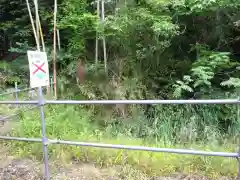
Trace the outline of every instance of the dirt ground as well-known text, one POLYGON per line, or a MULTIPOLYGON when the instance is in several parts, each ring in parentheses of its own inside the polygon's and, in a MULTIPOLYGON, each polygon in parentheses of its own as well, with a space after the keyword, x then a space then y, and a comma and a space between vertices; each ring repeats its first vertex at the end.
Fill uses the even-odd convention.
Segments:
MULTIPOLYGON (((116 167, 105 169, 101 169, 89 164, 83 164, 63 166, 56 163, 51 163, 50 167, 51 171, 51 179, 54 180, 136 180, 180 180, 209 180, 208 178, 200 176, 194 175, 189 176, 185 175, 175 175, 171 177, 150 177, 140 173, 128 167, 116 167)), ((15 159, 12 157, 8 157, 2 158, 1 156, 0 165, 0 180, 44 180, 43 175, 43 170, 42 172, 43 167, 41 163, 32 161, 28 159, 15 159)), ((218 180, 231 180, 228 178, 221 178, 218 180)))
MULTIPOLYGON (((66 164, 64 165, 60 162, 49 162, 49 167, 52 180, 209 180, 211 179, 202 176, 196 175, 186 175, 178 174, 167 177, 155 177, 146 175, 139 171, 128 166, 118 166, 107 168, 101 168, 97 167, 93 164, 81 164, 73 162, 70 164, 66 164)), ((43 175, 43 163, 33 160, 25 158, 18 158, 8 155, 8 150, 4 144, 0 144, 0 180, 44 180, 43 175)), ((221 177, 223 178, 218 178, 218 180, 233 180, 233 178, 221 177)))

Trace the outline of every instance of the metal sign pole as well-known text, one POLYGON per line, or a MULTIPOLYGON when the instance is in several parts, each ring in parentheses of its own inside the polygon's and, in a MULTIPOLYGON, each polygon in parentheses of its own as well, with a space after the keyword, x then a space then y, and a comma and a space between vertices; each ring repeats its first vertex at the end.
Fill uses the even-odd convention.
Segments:
POLYGON ((38 87, 39 105, 40 111, 41 124, 42 130, 42 140, 43 150, 44 160, 45 176, 46 180, 50 180, 50 175, 48 165, 48 154, 47 145, 48 139, 46 137, 46 128, 45 124, 44 109, 44 99, 42 91, 42 87, 40 87, 42 86, 38 87))
POLYGON ((40 110, 41 125, 42 133, 42 138, 43 154, 44 158, 45 178, 46 180, 50 180, 50 175, 48 165, 48 158, 47 143, 48 141, 46 137, 46 131, 44 113, 44 100, 42 87, 47 86, 49 86, 49 71, 47 57, 46 52, 40 52, 40 50, 38 47, 38 51, 28 51, 28 57, 30 73, 30 82, 31 88, 33 88, 37 87, 38 89, 38 102, 37 100, 40 110))
MULTIPOLYGON (((240 180, 240 139, 238 136, 238 141, 239 147, 238 152, 238 156, 237 160, 238 164, 238 175, 237 179, 240 180)), ((240 111, 239 104, 237 104, 237 121, 240 125, 240 111)), ((240 88, 237 89, 238 96, 238 100, 240 100, 240 88)))
MULTIPOLYGON (((240 180, 240 146, 239 144, 238 157, 237 156, 236 160, 237 158, 238 168, 237 180, 240 180)), ((238 143, 240 143, 239 141, 238 143)))

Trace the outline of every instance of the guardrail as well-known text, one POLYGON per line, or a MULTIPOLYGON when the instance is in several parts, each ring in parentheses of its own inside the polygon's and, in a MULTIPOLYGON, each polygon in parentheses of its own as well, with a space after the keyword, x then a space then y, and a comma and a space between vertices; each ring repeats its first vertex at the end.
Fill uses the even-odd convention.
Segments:
POLYGON ((38 138, 15 137, 1 136, 0 135, 0 139, 5 140, 11 140, 24 141, 29 142, 42 143, 43 147, 43 151, 45 172, 45 179, 50 180, 50 176, 48 164, 48 153, 47 146, 50 144, 61 144, 79 146, 83 146, 103 148, 121 149, 132 150, 136 150, 158 152, 172 153, 183 154, 195 155, 210 156, 218 156, 222 157, 235 158, 238 162, 238 174, 237 179, 240 180, 240 145, 239 148, 239 152, 213 152, 192 150, 182 149, 156 148, 152 147, 138 146, 131 146, 116 144, 117 145, 112 144, 92 143, 71 141, 48 139, 46 136, 46 132, 44 112, 44 105, 49 104, 67 104, 71 105, 84 104, 140 104, 233 104, 240 105, 240 99, 217 99, 209 100, 211 99, 205 100, 93 100, 77 101, 67 100, 69 101, 61 100, 44 100, 41 86, 40 88, 39 86, 38 91, 39 98, 38 101, 0 101, 0 104, 28 104, 35 105, 39 106, 40 110, 41 125, 42 133, 42 139, 38 138))
MULTIPOLYGON (((15 84, 14 91, 7 92, 3 93, 0 94, 0 97, 2 97, 13 94, 15 95, 15 101, 13 102, 18 102, 19 100, 19 94, 22 92, 27 92, 27 91, 29 92, 37 89, 35 88, 29 88, 19 89, 18 84, 17 86, 17 82, 15 82, 15 84)), ((4 122, 15 117, 19 115, 21 113, 16 113, 11 115, 5 116, 0 118, 0 122, 4 122)), ((27 109, 24 109, 23 112, 30 110, 31 110, 38 107, 38 104, 37 106, 31 107, 27 109)))
MULTIPOLYGON (((14 91, 7 92, 3 93, 0 93, 0 97, 2 97, 13 94, 15 95, 15 101, 11 101, 14 103, 7 103, 10 104, 16 104, 16 102, 17 102, 21 102, 17 105, 22 104, 21 101, 19 101, 19 94, 23 92, 32 92, 31 97, 34 97, 33 91, 35 91, 38 89, 36 88, 28 88, 20 89, 17 84, 17 82, 15 82, 15 84, 14 91)), ((21 113, 17 113, 10 115, 0 118, 0 122, 4 122, 10 119, 19 115, 21 113)), ((38 103, 36 106, 32 107, 31 107, 27 109, 22 110, 22 112, 25 112, 33 109, 38 108, 38 103)), ((51 94, 53 90, 52 89, 52 84, 53 84, 51 81, 50 86, 50 92, 51 94)), ((27 105, 29 104, 24 104, 26 105, 27 105)))

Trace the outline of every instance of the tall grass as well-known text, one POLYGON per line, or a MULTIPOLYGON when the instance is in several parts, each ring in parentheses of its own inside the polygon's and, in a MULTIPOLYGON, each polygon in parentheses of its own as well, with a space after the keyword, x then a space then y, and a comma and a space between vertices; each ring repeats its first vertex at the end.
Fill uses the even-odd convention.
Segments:
MULTIPOLYGON (((60 105, 52 106, 48 105, 45 109, 47 136, 53 139, 57 139, 81 141, 96 142, 132 145, 142 145, 158 147, 198 149, 216 151, 228 151, 233 152, 237 151, 234 137, 236 138, 237 134, 231 134, 234 132, 228 132, 222 133, 226 130, 220 128, 220 124, 214 124, 217 122, 214 107, 203 107, 201 110, 204 116, 193 114, 193 108, 181 106, 158 106, 155 110, 156 114, 148 119, 140 111, 137 116, 133 116, 126 119, 116 118, 108 122, 105 118, 97 114, 94 109, 90 109, 83 106, 60 105)), ((229 158, 207 157, 159 153, 136 151, 110 150, 85 147, 79 147, 59 145, 49 145, 49 155, 53 159, 59 159, 65 162, 76 160, 86 162, 92 162, 102 166, 110 166, 118 164, 127 164, 141 170, 146 173, 154 175, 167 175, 175 172, 204 174, 214 179, 221 175, 234 176, 237 170, 237 160, 229 158)), ((41 137, 41 128, 39 112, 35 110, 23 114, 21 121, 21 127, 13 131, 12 136, 35 137, 41 137)), ((39 159, 43 158, 41 144, 33 144, 21 142, 11 142, 14 152, 21 156, 30 155, 39 159)))
MULTIPOLYGON (((178 148, 185 148, 212 151, 223 151, 236 152, 240 131, 240 121, 237 112, 238 107, 235 105, 155 105, 147 107, 138 105, 121 106, 97 105, 90 105, 86 106, 78 105, 45 105, 45 111, 47 138, 56 139, 107 143, 133 145, 141 145, 157 147, 178 148)), ((129 165, 151 175, 162 175, 171 174, 176 172, 187 173, 195 173, 207 175, 213 179, 217 179, 220 175, 235 176, 237 171, 237 160, 229 158, 209 157, 148 152, 140 151, 115 150, 84 147, 79 147, 59 145, 49 145, 49 152, 50 156, 53 160, 59 159, 66 163, 73 160, 78 161, 95 163, 100 166, 110 166, 118 164, 129 165)), ((73 87, 63 90, 62 94, 67 92, 67 99, 71 99, 75 98, 80 99, 113 99, 143 99, 145 88, 135 80, 132 81, 128 80, 124 85, 114 82, 110 82, 114 85, 101 86, 86 84, 79 87, 73 87), (77 97, 74 88, 80 91, 77 97)), ((38 109, 32 110, 21 113, 20 126, 13 130, 11 136, 36 137, 41 137, 41 128, 40 117, 38 109)), ((10 144, 15 155, 24 156, 31 156, 34 158, 42 159, 42 149, 41 144, 34 144, 22 142, 12 142, 10 144)), ((6 112, 7 106, 1 108, 0 112, 6 112)), ((20 95, 20 98, 26 99, 24 95, 20 95)))

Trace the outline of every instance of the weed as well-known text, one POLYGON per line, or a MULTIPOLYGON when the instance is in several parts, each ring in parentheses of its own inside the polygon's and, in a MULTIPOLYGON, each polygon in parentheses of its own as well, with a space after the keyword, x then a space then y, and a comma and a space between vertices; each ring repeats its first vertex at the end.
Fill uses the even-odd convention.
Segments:
MULTIPOLYGON (((104 127, 99 125, 100 116, 95 116, 91 110, 87 109, 82 106, 58 105, 51 106, 47 105, 45 108, 46 126, 48 138, 55 139, 106 143, 132 145, 142 145, 156 147, 198 149, 212 151, 227 151, 232 152, 236 151, 235 146, 233 141, 218 141, 222 136, 216 126, 209 122, 205 127, 202 132, 200 131, 203 126, 198 124, 199 117, 191 116, 187 113, 183 109, 179 111, 171 109, 162 109, 162 114, 155 121, 144 123, 144 116, 135 117, 127 122, 115 125, 111 122, 104 127), (140 134, 144 131, 145 135, 140 138, 140 134), (179 116, 184 113, 184 118, 179 116), (189 116, 189 119, 183 119, 189 116)), ((140 170, 144 173, 156 175, 167 175, 176 172, 180 172, 189 174, 196 173, 205 174, 214 179, 221 175, 233 176, 236 175, 237 163, 235 159, 228 158, 208 157, 147 152, 145 151, 134 151, 92 148, 90 147, 81 147, 58 145, 49 145, 49 154, 52 159, 58 159, 65 162, 68 162, 73 160, 78 161, 96 163, 97 165, 107 167, 115 165, 128 164, 140 170)), ((40 116, 38 110, 33 110, 23 114, 21 121, 21 127, 12 132, 12 136, 35 137, 41 137, 41 131, 40 116)), ((10 144, 14 151, 15 155, 22 156, 30 156, 42 159, 42 149, 41 144, 34 144, 22 142, 11 142, 10 144)), ((206 119, 212 117, 208 116, 206 119)))

